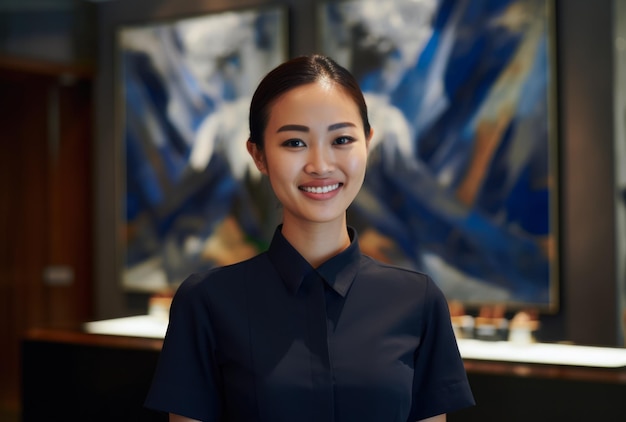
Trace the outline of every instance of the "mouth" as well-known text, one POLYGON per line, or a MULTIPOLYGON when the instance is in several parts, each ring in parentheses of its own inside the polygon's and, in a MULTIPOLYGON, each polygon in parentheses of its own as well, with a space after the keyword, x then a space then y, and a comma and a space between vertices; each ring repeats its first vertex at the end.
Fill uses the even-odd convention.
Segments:
POLYGON ((299 189, 305 192, 317 194, 323 194, 331 192, 336 190, 343 184, 339 183, 336 183, 331 185, 312 187, 314 186, 300 186, 299 189))

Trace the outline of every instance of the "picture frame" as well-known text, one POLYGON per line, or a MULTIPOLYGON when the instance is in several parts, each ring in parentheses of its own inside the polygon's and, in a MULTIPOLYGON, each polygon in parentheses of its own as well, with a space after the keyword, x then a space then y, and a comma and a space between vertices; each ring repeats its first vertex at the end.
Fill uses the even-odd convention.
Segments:
POLYGON ((370 161, 364 187, 350 210, 349 223, 358 228, 363 252, 383 261, 429 273, 449 300, 459 302, 470 308, 497 304, 512 309, 534 309, 550 313, 559 310, 559 188, 554 5, 552 0, 513 0, 493 3, 454 1, 417 2, 408 0, 353 0, 320 3, 318 9, 318 49, 353 72, 366 96, 374 136, 370 148, 370 161))
POLYGON ((618 324, 621 328, 619 335, 619 344, 626 346, 626 75, 626 4, 619 2, 615 4, 614 28, 616 43, 615 47, 614 80, 615 89, 614 102, 614 116, 615 186, 616 193, 615 204, 616 238, 616 259, 618 306, 618 324))
POLYGON ((267 204, 259 200, 259 194, 268 188, 260 178, 246 150, 249 102, 257 84, 268 71, 287 59, 287 9, 281 5, 259 8, 238 9, 122 26, 117 31, 117 84, 119 127, 123 168, 120 240, 123 257, 121 281, 124 291, 152 293, 172 291, 190 274, 219 265, 225 265, 250 257, 263 248, 268 230, 267 204))

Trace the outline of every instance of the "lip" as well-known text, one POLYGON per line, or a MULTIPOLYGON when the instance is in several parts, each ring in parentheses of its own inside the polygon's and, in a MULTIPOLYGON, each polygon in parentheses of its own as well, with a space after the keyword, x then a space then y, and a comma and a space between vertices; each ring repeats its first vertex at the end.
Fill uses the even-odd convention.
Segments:
POLYGON ((301 185, 298 188, 304 195, 310 198, 319 200, 332 198, 338 193, 343 186, 343 183, 337 182, 329 182, 331 181, 323 183, 309 183, 301 185))

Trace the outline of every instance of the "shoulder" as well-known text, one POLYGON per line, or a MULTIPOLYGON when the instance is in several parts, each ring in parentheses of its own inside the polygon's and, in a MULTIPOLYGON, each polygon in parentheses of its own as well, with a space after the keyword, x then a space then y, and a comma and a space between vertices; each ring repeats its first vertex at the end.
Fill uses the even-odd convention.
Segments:
POLYGON ((217 295, 221 295, 236 294, 241 288, 243 282, 248 274, 264 271, 269 263, 266 253, 262 253, 247 260, 230 265, 212 268, 206 271, 192 274, 180 284, 176 292, 175 299, 187 301, 199 300, 217 295))
POLYGON ((377 282, 382 283, 387 287, 396 287, 404 289, 419 290, 425 292, 432 290, 438 290, 438 288, 429 275, 423 272, 381 262, 363 254, 361 261, 359 276, 372 282, 377 282))
POLYGON ((388 312, 391 306, 394 313, 408 316, 407 320, 412 322, 413 326, 425 330, 427 326, 449 320, 447 301, 443 293, 430 276, 423 272, 381 262, 364 255, 361 260, 361 265, 358 276, 358 280, 354 286, 359 298, 365 297, 368 301, 372 300, 377 303, 388 312))

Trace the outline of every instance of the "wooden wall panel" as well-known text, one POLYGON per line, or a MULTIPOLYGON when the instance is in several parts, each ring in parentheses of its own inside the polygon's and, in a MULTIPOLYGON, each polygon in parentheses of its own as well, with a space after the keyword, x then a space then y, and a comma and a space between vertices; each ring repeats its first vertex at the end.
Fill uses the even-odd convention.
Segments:
POLYGON ((92 101, 91 82, 88 78, 68 79, 66 70, 40 65, 34 67, 8 66, 6 61, 0 60, 0 125, 2 132, 0 139, 0 319, 0 375, 0 407, 19 409, 19 351, 21 338, 29 328, 54 325, 74 325, 92 318, 92 209, 91 205, 92 139, 92 101), (51 285, 44 282, 44 270, 52 265, 62 265, 73 269, 73 281, 66 285, 51 285))
POLYGON ((2 280, 3 292, 8 295, 3 299, 7 304, 6 317, 0 323, 2 338, 6 340, 6 345, 0 348, 0 371, 3 375, 0 388, 5 401, 13 402, 17 400, 15 389, 18 379, 19 336, 28 325, 44 319, 42 290, 36 281, 43 265, 45 265, 46 243, 45 223, 46 196, 45 123, 45 102, 43 106, 38 99, 45 90, 45 82, 35 80, 29 83, 23 78, 3 76, 1 85, 0 125, 3 129, 2 144, 0 190, 6 193, 2 203, 2 280))

